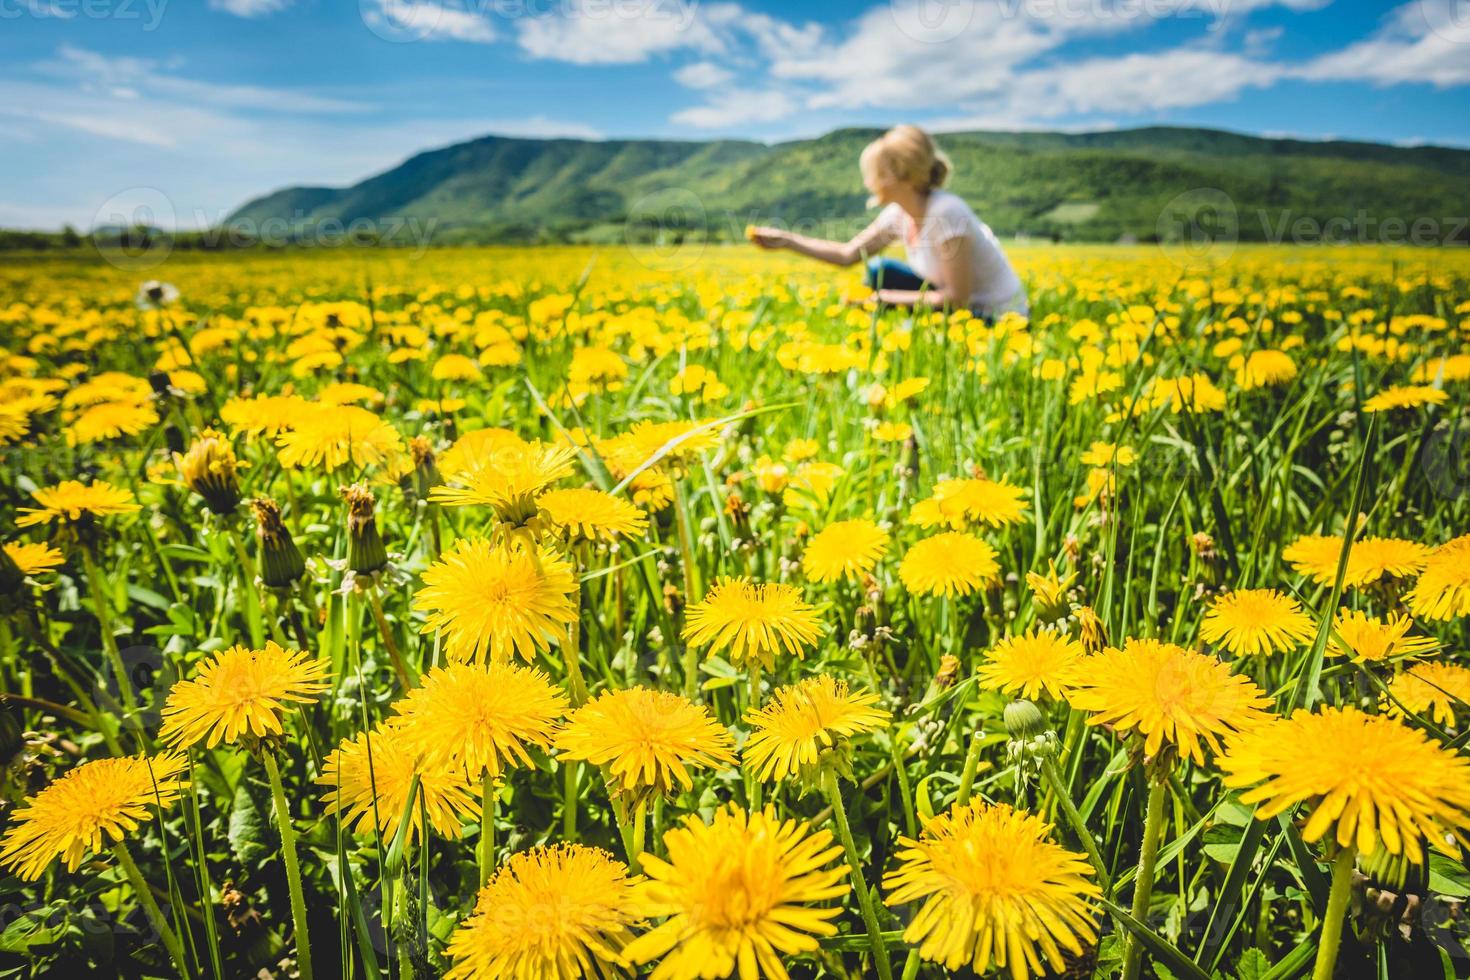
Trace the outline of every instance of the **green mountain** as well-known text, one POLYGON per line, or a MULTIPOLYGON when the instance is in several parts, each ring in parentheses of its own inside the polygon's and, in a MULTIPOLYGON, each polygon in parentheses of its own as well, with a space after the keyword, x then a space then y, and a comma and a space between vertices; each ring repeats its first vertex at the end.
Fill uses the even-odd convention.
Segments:
MULTIPOLYGON (((269 240, 284 235, 300 240, 356 228, 362 236, 434 242, 648 240, 682 235, 734 240, 748 223, 773 223, 837 237, 865 221, 865 196, 857 170, 858 152, 880 131, 847 129, 815 139, 774 144, 733 141, 527 139, 491 136, 426 152, 351 188, 293 187, 250 201, 225 220, 227 228, 269 240)), ((1189 222, 1230 223, 1241 240, 1309 240, 1325 226, 1332 238, 1355 241, 1407 241, 1417 219, 1425 240, 1470 240, 1453 215, 1470 197, 1470 151, 1436 147, 1402 147, 1356 142, 1273 139, 1205 129, 1153 127, 1092 133, 980 132, 944 134, 939 141, 956 165, 952 185, 997 232, 1104 241, 1126 236, 1145 241, 1188 234, 1189 222)))

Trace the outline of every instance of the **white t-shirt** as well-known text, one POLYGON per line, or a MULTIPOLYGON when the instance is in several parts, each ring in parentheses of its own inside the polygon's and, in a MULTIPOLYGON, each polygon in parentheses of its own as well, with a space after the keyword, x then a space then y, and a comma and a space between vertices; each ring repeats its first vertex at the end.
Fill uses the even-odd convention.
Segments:
POLYGON ((929 281, 941 285, 936 277, 941 269, 941 256, 948 243, 958 238, 969 239, 971 250, 973 292, 970 299, 970 308, 993 314, 1013 311, 1025 313, 1028 308, 1024 287, 1005 254, 995 234, 960 197, 948 191, 936 190, 929 195, 922 226, 916 230, 910 216, 896 203, 890 204, 881 212, 878 219, 896 240, 903 242, 909 264, 917 274, 929 281))

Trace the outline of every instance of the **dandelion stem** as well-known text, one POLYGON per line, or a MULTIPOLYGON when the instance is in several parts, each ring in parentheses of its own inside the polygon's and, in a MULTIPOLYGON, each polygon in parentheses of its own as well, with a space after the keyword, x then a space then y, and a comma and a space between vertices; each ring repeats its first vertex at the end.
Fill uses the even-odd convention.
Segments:
POLYGON ((974 780, 978 768, 981 745, 981 734, 978 730, 972 735, 963 766, 955 805, 963 806, 969 803, 971 797, 974 780))
POLYGON ((495 865, 495 826, 498 801, 493 778, 487 771, 482 778, 482 806, 478 861, 479 875, 479 886, 482 890, 488 882, 495 865))
POLYGON ((563 760, 564 795, 563 806, 563 838, 568 841, 575 842, 578 836, 577 823, 577 808, 578 800, 577 791, 579 772, 579 763, 571 760, 563 760))
POLYGON ((312 980, 311 951, 301 874, 297 857, 295 833, 291 823, 291 815, 280 773, 274 754, 268 750, 261 754, 270 784, 287 876, 297 950, 298 971, 301 980, 312 980))
POLYGON ((138 725, 136 714, 138 706, 117 644, 110 604, 101 572, 98 567, 90 545, 84 545, 81 549, 84 567, 95 612, 100 628, 104 652, 114 673, 120 697, 136 730, 138 725))
POLYGON ((1104 895, 1111 895, 1110 877, 1096 843, 1070 796, 1058 770, 1055 759, 1049 755, 1043 755, 1041 763, 1042 772, 1064 814, 1087 854, 1098 876, 1098 882, 1104 895))
POLYGON ((411 674, 392 634, 392 629, 386 618, 379 593, 378 588, 374 585, 367 588, 372 616, 378 628, 385 647, 388 652, 402 689, 406 692, 416 686, 416 678, 411 674))
POLYGON ((181 977, 188 978, 190 974, 181 943, 163 915, 124 842, 120 840, 113 845, 113 850, 140 902, 150 923, 157 933, 181 977))
POLYGON ((1328 903, 1322 920, 1322 933, 1313 972, 1313 980, 1331 980, 1338 954, 1347 906, 1351 893, 1356 850, 1353 846, 1342 847, 1334 861, 1328 903))
MULTIPOLYGON (((235 550, 239 564, 240 593, 243 601, 247 624, 253 647, 260 648, 264 642, 264 631, 260 600, 255 585, 255 566, 236 527, 230 526, 227 532, 235 550)), ((274 624, 277 642, 282 640, 279 634, 279 624, 274 624)))
POLYGON ((841 842, 848 860, 853 888, 857 895, 879 977, 883 980, 892 980, 891 965, 885 942, 882 937, 870 894, 865 883, 861 864, 851 832, 835 771, 830 766, 825 768, 822 776, 824 792, 829 799, 841 842))
MULTIPOLYGON (((1143 837, 1133 896, 1131 912, 1134 919, 1146 925, 1154 878, 1166 794, 1168 787, 1167 780, 1161 777, 1150 780, 1143 837)), ((1122 980, 1137 980, 1141 969, 1143 949, 1136 935, 1130 933, 1125 951, 1122 980)))

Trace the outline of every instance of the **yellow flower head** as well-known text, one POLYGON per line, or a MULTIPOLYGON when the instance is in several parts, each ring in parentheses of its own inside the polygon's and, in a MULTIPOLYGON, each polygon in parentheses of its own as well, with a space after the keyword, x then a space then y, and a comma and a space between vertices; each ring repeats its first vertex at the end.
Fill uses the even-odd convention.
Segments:
POLYGON ((577 450, 566 444, 523 444, 509 443, 482 459, 470 470, 453 478, 458 485, 435 487, 430 494, 431 501, 453 506, 481 505, 491 507, 502 520, 519 527, 537 512, 536 498, 557 481, 572 473, 577 450))
POLYGON ((824 528, 810 539, 802 556, 802 567, 807 578, 815 582, 831 582, 842 578, 856 579, 872 571, 886 550, 890 535, 874 522, 865 518, 835 522, 824 528))
POLYGON ((1237 384, 1242 388, 1248 390, 1281 385, 1295 378, 1298 372, 1296 365, 1290 355, 1280 350, 1267 348, 1255 351, 1243 359, 1235 374, 1237 384))
POLYGON ((1062 576, 1057 572, 1054 561, 1048 561, 1048 574, 1044 575, 1029 571, 1025 578, 1038 610, 1045 614, 1056 614, 1065 610, 1068 599, 1068 593, 1077 577, 1075 572, 1062 576))
POLYGON ((638 797, 648 794, 667 795, 693 786, 689 768, 720 768, 734 763, 731 734, 703 707, 673 693, 638 687, 607 691, 572 712, 565 727, 554 739, 559 756, 607 766, 622 792, 638 797))
POLYGON ((143 756, 102 759, 77 766, 34 796, 9 816, 9 828, 0 844, 0 862, 26 880, 38 880, 54 860, 61 858, 69 871, 75 871, 88 853, 96 852, 119 840, 155 815, 155 804, 168 809, 179 797, 185 784, 180 778, 188 762, 178 755, 164 755, 151 758, 143 756))
POLYGON ((4 546, 4 551, 16 565, 22 575, 32 576, 44 573, 62 565, 66 559, 61 551, 44 543, 22 542, 7 542, 4 546))
POLYGON ((635 506, 627 501, 599 490, 575 488, 550 490, 536 498, 536 504, 553 525, 565 530, 572 539, 613 541, 621 537, 639 537, 646 532, 648 524, 647 516, 635 506))
POLYGON ((1233 738, 1219 761, 1228 787, 1253 787, 1239 797, 1244 805, 1257 805, 1256 816, 1265 820, 1299 804, 1307 804, 1310 814, 1302 834, 1306 841, 1316 841, 1331 831, 1339 846, 1355 846, 1362 855, 1373 854, 1381 843, 1391 855, 1403 855, 1416 865, 1425 861, 1420 837, 1453 854, 1466 843, 1470 822, 1470 762, 1389 716, 1365 714, 1353 708, 1325 708, 1319 712, 1299 710, 1289 718, 1252 728, 1233 738))
POLYGON ((1389 687, 1389 706, 1391 713, 1402 716, 1405 712, 1430 717, 1436 724, 1447 727, 1455 727, 1456 708, 1465 710, 1464 706, 1470 703, 1470 668, 1452 664, 1438 663, 1425 663, 1416 665, 1394 678, 1389 687))
POLYGON ((1406 597, 1406 603, 1416 616, 1433 620, 1446 620, 1470 614, 1470 533, 1456 538, 1436 548, 1429 556, 1414 588, 1406 597))
POLYGON ((786 959, 818 950, 818 938, 837 933, 831 921, 841 913, 840 906, 814 906, 848 894, 847 871, 837 859, 842 853, 827 830, 811 831, 805 823, 779 820, 772 808, 752 815, 733 805, 718 811, 709 825, 693 815, 664 835, 668 860, 646 853, 639 859, 648 878, 635 889, 640 905, 649 916, 668 918, 624 948, 628 960, 639 965, 659 959, 650 980, 694 980, 731 976, 738 968, 743 978, 787 978, 786 959))
POLYGON ((453 963, 444 980, 579 980, 583 977, 609 977, 623 974, 623 949, 633 938, 633 928, 643 924, 634 899, 634 881, 628 877, 626 866, 601 849, 575 844, 536 847, 513 855, 479 893, 473 915, 452 935, 445 953, 453 963))
POLYGON ((55 485, 34 491, 33 496, 40 506, 35 508, 19 508, 15 523, 19 528, 59 522, 69 526, 89 527, 99 518, 137 512, 140 508, 131 491, 102 481, 85 484, 72 480, 67 480, 55 485))
POLYGON ((1448 392, 1429 386, 1404 385, 1406 386, 1391 386, 1364 401, 1362 407, 1363 412, 1372 413, 1442 404, 1448 400, 1448 392))
POLYGON ((851 737, 886 728, 891 715, 878 706, 878 695, 868 692, 850 691, 846 683, 826 674, 820 674, 776 690, 765 707, 748 711, 745 717, 752 730, 743 750, 744 765, 755 769, 762 781, 777 782, 794 775, 810 776, 822 758, 835 750, 839 766, 845 767, 845 749, 851 737))
POLYGON ((1081 642, 1056 631, 1034 629, 1027 633, 1002 639, 987 653, 987 659, 976 669, 981 686, 1015 697, 1034 699, 1044 692, 1047 697, 1059 700, 1063 698, 1072 673, 1087 654, 1081 642))
POLYGON ((1360 663, 1383 660, 1392 657, 1414 656, 1438 649, 1438 641, 1431 637, 1407 635, 1414 622, 1408 616, 1390 615, 1386 620, 1370 616, 1360 611, 1341 609, 1334 621, 1335 636, 1329 649, 1334 655, 1347 656, 1360 663))
POLYGON ((431 670, 423 676, 421 684, 394 705, 397 710, 395 738, 420 756, 426 767, 445 766, 463 769, 474 779, 484 773, 499 777, 502 768, 533 764, 526 747, 549 748, 558 720, 567 709, 568 699, 541 671, 508 663, 457 663, 431 670))
POLYGON ((530 662, 577 617, 572 597, 577 587, 570 564, 552 552, 538 549, 534 554, 522 541, 502 544, 464 538, 421 574, 425 586, 415 594, 414 607, 430 613, 422 632, 444 631, 448 655, 459 660, 505 660, 516 654, 530 662))
POLYGON ((801 658, 806 648, 815 646, 824 631, 817 609, 805 602, 800 587, 781 583, 754 583, 746 579, 727 578, 716 583, 702 601, 688 608, 682 637, 694 646, 708 648, 711 654, 726 652, 730 660, 739 667, 754 662, 773 670, 776 653, 785 652, 801 658))
POLYGON ((233 513, 241 498, 238 473, 241 466, 227 438, 215 430, 205 428, 185 455, 175 454, 174 458, 181 478, 190 490, 203 497, 210 510, 217 514, 226 515, 233 513))
POLYGON ((1128 639, 1121 649, 1110 647, 1078 664, 1066 698, 1073 707, 1090 712, 1089 724, 1109 726, 1121 732, 1136 731, 1144 740, 1144 754, 1152 759, 1167 744, 1200 765, 1204 763, 1204 744, 1218 754, 1223 737, 1261 722, 1272 702, 1249 678, 1232 674, 1228 666, 1217 658, 1153 639, 1128 639))
POLYGON ((999 570, 995 549, 982 539, 962 532, 946 532, 919 541, 906 552, 899 568, 900 579, 909 591, 921 595, 967 595, 979 588, 998 580, 999 570))
POLYGON ((937 483, 931 497, 915 505, 909 514, 909 523, 926 528, 942 526, 958 532, 978 524, 998 528, 1024 520, 1027 505, 1024 499, 1025 490, 1007 483, 978 478, 945 480, 937 483))
POLYGON ((319 467, 330 472, 341 467, 392 466, 404 453, 403 439, 392 426, 370 410, 352 405, 305 403, 298 411, 291 427, 277 436, 278 456, 281 466, 292 469, 319 467))
POLYGON ((347 826, 358 834, 395 832, 407 806, 416 776, 423 805, 416 803, 411 811, 410 841, 422 834, 424 812, 433 831, 446 838, 459 838, 462 820, 479 814, 481 802, 461 766, 426 764, 408 741, 402 737, 395 720, 344 740, 326 757, 316 783, 326 788, 323 797, 328 815, 342 813, 347 826))
POLYGON ((164 743, 183 748, 202 742, 207 748, 223 742, 233 743, 244 737, 255 739, 283 734, 282 713, 289 704, 314 702, 327 688, 328 663, 312 659, 307 653, 288 650, 269 640, 264 649, 257 650, 238 645, 218 653, 200 665, 194 679, 178 681, 169 693, 162 712, 163 722, 159 736, 164 743))
POLYGON ((158 422, 158 414, 153 405, 146 402, 119 401, 98 403, 82 410, 64 431, 70 445, 87 444, 117 438, 124 435, 137 435, 158 422))
POLYGON ((1297 600, 1274 589, 1237 589, 1216 598, 1201 624, 1200 635, 1208 643, 1221 645, 1238 657, 1262 655, 1290 650, 1314 637, 1316 628, 1311 618, 1303 612, 1297 600))
POLYGON ((1095 924, 1100 889, 1090 878, 1093 872, 1084 857, 1052 841, 1048 824, 1034 815, 978 800, 955 808, 929 821, 918 840, 899 838, 898 868, 885 876, 886 904, 892 906, 918 901, 923 903, 903 934, 906 942, 918 945, 920 957, 954 971, 969 967, 981 976, 991 969, 1006 970, 1014 980, 1065 972, 1064 950, 1078 957, 1098 939, 1095 924))

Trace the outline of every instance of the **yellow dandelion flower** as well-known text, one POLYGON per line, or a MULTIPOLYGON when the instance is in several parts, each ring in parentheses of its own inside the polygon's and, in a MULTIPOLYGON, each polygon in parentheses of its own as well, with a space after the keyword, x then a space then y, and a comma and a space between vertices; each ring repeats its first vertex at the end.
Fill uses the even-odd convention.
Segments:
POLYGON ((117 438, 124 435, 137 435, 157 423, 159 416, 151 403, 117 402, 103 402, 86 408, 66 427, 65 434, 69 445, 87 444, 117 438))
POLYGON ((1213 602, 1200 627, 1201 637, 1208 643, 1221 645, 1236 656, 1254 656, 1290 650, 1314 637, 1317 628, 1311 618, 1303 612, 1296 599, 1273 589, 1237 589, 1220 596, 1213 602))
POLYGON ((599 540, 612 541, 622 537, 639 537, 646 532, 648 521, 646 515, 635 506, 627 501, 599 490, 579 488, 549 490, 536 498, 536 504, 553 524, 566 530, 571 537, 591 541, 599 540))
POLYGON ((541 671, 508 663, 460 663, 434 668, 424 675, 421 683, 393 706, 397 709, 395 736, 424 759, 426 765, 462 768, 473 778, 485 773, 497 777, 503 768, 533 764, 526 747, 549 748, 558 720, 568 708, 568 699, 541 671))
POLYGON ((1406 635, 1413 624, 1412 618, 1400 615, 1390 615, 1386 620, 1345 608, 1340 610, 1334 621, 1334 636, 1330 649, 1331 654, 1350 657, 1360 663, 1378 661, 1393 657, 1410 657, 1436 650, 1440 644, 1432 637, 1406 635))
POLYGON ((140 508, 131 491, 102 481, 85 484, 72 480, 67 480, 53 486, 37 489, 32 495, 41 507, 31 508, 19 508, 15 522, 18 527, 27 527, 57 522, 69 525, 89 526, 98 518, 137 512, 140 508))
POLYGON ((238 645, 220 652, 200 664, 194 679, 178 681, 169 693, 162 711, 163 723, 158 737, 166 743, 181 748, 203 743, 207 749, 222 742, 233 743, 244 737, 257 738, 283 734, 282 714, 289 704, 311 703, 327 689, 328 663, 312 659, 308 653, 288 650, 269 640, 264 649, 257 650, 238 645))
POLYGON ((1341 536, 1315 535, 1300 536, 1283 550, 1283 559, 1298 573, 1321 585, 1332 586, 1335 577, 1343 542, 1341 536))
POLYGON ((977 800, 954 808, 928 822, 918 840, 900 837, 897 869, 885 875, 886 903, 891 906, 920 901, 924 903, 904 931, 904 941, 918 945, 920 957, 954 971, 970 967, 978 976, 995 967, 1017 980, 1065 972, 1064 950, 1077 957, 1097 941, 1096 918, 1101 891, 1091 879, 1093 871, 1083 856, 1052 841, 1048 824, 1037 816, 977 800))
POLYGON ((1433 620, 1445 620, 1470 614, 1470 533, 1453 539, 1433 550, 1426 559, 1424 568, 1414 587, 1405 600, 1409 608, 1416 616, 1433 620))
POLYGON ((720 768, 734 763, 731 735, 706 709, 675 693, 642 687, 607 691, 572 712, 564 729, 554 739, 559 756, 608 767, 620 790, 638 797, 647 794, 666 795, 693 788, 689 768, 720 768))
POLYGON ((9 816, 9 827, 0 845, 0 863, 27 880, 38 880, 54 860, 60 858, 69 871, 76 871, 85 856, 121 840, 155 815, 157 806, 167 809, 178 800, 185 784, 180 775, 187 769, 187 760, 177 755, 140 756, 99 759, 76 767, 35 795, 9 816))
POLYGON ((889 541, 889 533, 870 519, 853 519, 830 524, 810 539, 802 555, 802 567, 807 578, 815 582, 831 582, 842 578, 857 579, 873 570, 885 552, 889 541))
POLYGON ((1424 862, 1421 837, 1452 853, 1466 844, 1470 823, 1470 762, 1406 725, 1386 715, 1369 715, 1352 708, 1326 708, 1316 713, 1301 709, 1290 717, 1252 728, 1234 737, 1219 761, 1227 787, 1249 789, 1239 797, 1244 805, 1255 805, 1258 819, 1269 819, 1299 804, 1306 804, 1310 813, 1303 831, 1303 838, 1311 843, 1330 833, 1340 846, 1355 846, 1360 854, 1370 855, 1382 844, 1389 854, 1402 855, 1416 865, 1424 862))
POLYGON ((926 528, 942 526, 958 532, 976 524, 998 528, 1024 520, 1028 505, 1024 499, 1025 489, 1007 483, 978 478, 944 480, 935 485, 932 496, 914 506, 909 515, 909 523, 926 528))
POLYGON ((609 977, 623 974, 623 948, 633 940, 633 929, 643 924, 634 899, 634 885, 626 866, 601 849, 575 844, 541 846, 512 855, 480 891, 472 916, 451 936, 445 953, 452 963, 444 980, 579 980, 583 977, 609 977))
POLYGON ((306 403, 299 409, 291 427, 277 435, 278 459, 284 468, 319 467, 332 472, 340 467, 391 466, 404 452, 403 439, 393 427, 370 410, 352 405, 331 405, 306 403))
POLYGON ((906 552, 899 568, 900 579, 909 591, 921 595, 967 595, 979 588, 998 580, 1000 571, 995 549, 980 538, 961 532, 946 532, 917 542, 906 552))
POLYGON ((480 364, 475 360, 463 354, 451 353, 438 358, 431 370, 431 377, 436 380, 446 381, 475 381, 481 378, 482 373, 480 364))
POLYGON ((893 443, 899 443, 907 441, 913 435, 913 428, 909 423, 887 420, 880 423, 873 428, 873 436, 878 442, 893 443))
POLYGON ((421 574, 425 586, 415 594, 414 608, 430 613, 422 632, 444 631, 449 656, 463 660, 476 659, 505 660, 515 654, 530 662, 577 617, 572 597, 577 588, 571 565, 553 552, 543 550, 533 554, 523 542, 496 545, 484 540, 463 539, 421 574))
POLYGON ((297 395, 259 395, 251 397, 234 397, 224 404, 220 411, 220 419, 236 434, 259 435, 273 439, 286 430, 293 428, 298 418, 311 409, 311 403, 297 395))
POLYGON ((1033 572, 1027 572, 1025 579, 1033 597, 1036 606, 1042 613, 1058 613, 1064 611, 1068 600, 1068 593, 1077 578, 1076 572, 1071 572, 1064 577, 1058 574, 1054 561, 1049 561, 1047 574, 1043 575, 1033 572))
POLYGON ((532 446, 511 430, 498 427, 489 427, 468 432, 458 438, 437 460, 441 474, 448 479, 454 479, 480 468, 494 465, 496 459, 503 453, 523 454, 532 446))
POLYGON ((1267 348, 1255 351, 1243 359, 1242 363, 1236 368, 1235 378, 1238 385, 1246 390, 1278 386, 1294 379, 1298 372, 1296 364, 1288 354, 1280 350, 1267 348))
POLYGON ((826 829, 813 831, 804 823, 780 820, 771 808, 751 815, 734 805, 718 811, 709 825, 693 815, 664 835, 668 860, 646 853, 639 858, 648 879, 637 886, 637 898, 648 915, 667 919, 625 947, 626 958, 638 965, 658 960, 650 980, 699 980, 729 976, 739 969, 742 977, 752 980, 762 974, 783 980, 788 976, 784 959, 818 950, 818 938, 835 935, 840 906, 816 906, 848 894, 847 871, 838 859, 842 852, 826 829))
POLYGON ((1010 696, 1035 699, 1044 692, 1051 699, 1063 699, 1071 674, 1087 654, 1081 642, 1055 631, 1034 629, 1027 633, 1002 639, 986 654, 986 659, 976 671, 982 687, 1000 691, 1010 696))
POLYGON ((1452 664, 1438 663, 1422 663, 1395 677, 1389 687, 1389 700, 1390 712, 1396 715, 1410 714, 1430 717, 1438 725, 1454 728, 1456 709, 1463 711, 1470 707, 1470 668, 1452 664))
POLYGON ((3 549, 19 569, 22 575, 31 576, 42 574, 62 565, 66 559, 61 551, 44 543, 20 542, 7 542, 3 549))
POLYGON ((1137 732, 1144 740, 1144 753, 1152 759, 1168 744, 1198 764, 1204 764, 1204 745, 1218 754, 1222 738, 1261 722, 1272 702, 1249 678, 1232 674, 1228 665, 1214 657, 1154 639, 1128 639, 1121 648, 1109 648, 1080 662, 1068 686, 1067 699, 1073 707, 1090 712, 1089 724, 1108 726, 1120 732, 1137 732))
POLYGON ((569 445, 533 443, 521 446, 507 445, 483 459, 471 469, 452 478, 455 485, 435 487, 430 494, 431 501, 451 506, 481 505, 492 507, 503 520, 519 525, 536 514, 536 497, 557 481, 572 473, 577 451, 569 445))
POLYGON ((887 727, 891 715, 878 707, 878 695, 869 692, 850 691, 846 683, 825 673, 777 689, 764 707, 747 711, 746 719, 752 730, 742 752, 744 764, 755 769, 760 780, 776 783, 790 776, 810 773, 824 754, 841 747, 852 737, 887 727))
POLYGON ((358 834, 395 832, 409 800, 417 776, 419 798, 423 801, 411 809, 410 842, 422 834, 425 810, 430 827, 443 838, 458 839, 463 820, 480 814, 480 803, 463 767, 427 764, 401 735, 395 720, 344 740, 325 759, 315 783, 326 788, 323 797, 326 815, 341 814, 348 828, 358 834))
POLYGON ((1392 410, 1442 404, 1448 400, 1448 392, 1429 386, 1403 385, 1386 388, 1363 402, 1362 411, 1369 413, 1374 413, 1392 410))
POLYGON ((754 662, 773 670, 777 653, 784 652, 802 658, 806 648, 815 646, 823 634, 823 626, 816 608, 805 602, 800 587, 782 583, 755 583, 743 578, 726 578, 716 583, 702 601, 688 608, 682 638, 697 647, 707 647, 710 654, 727 653, 730 660, 739 667, 754 662))

